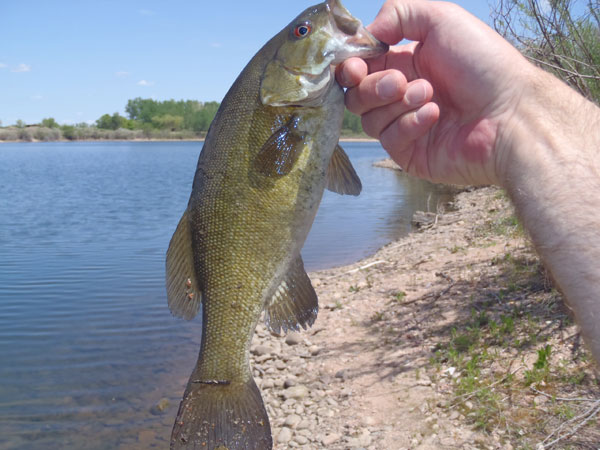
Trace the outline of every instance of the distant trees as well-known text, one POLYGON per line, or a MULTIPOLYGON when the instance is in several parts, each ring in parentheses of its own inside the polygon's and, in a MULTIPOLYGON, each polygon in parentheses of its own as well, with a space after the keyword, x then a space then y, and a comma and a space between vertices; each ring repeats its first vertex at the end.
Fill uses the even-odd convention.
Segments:
POLYGON ((128 101, 125 110, 130 120, 136 122, 136 128, 144 128, 144 125, 157 129, 174 131, 181 130, 188 130, 200 133, 207 131, 219 107, 219 103, 215 102, 208 102, 204 103, 194 100, 176 100, 159 101, 151 99, 143 99, 139 97, 128 101))
POLYGON ((136 124, 122 116, 116 111, 113 115, 105 114, 99 118, 96 122, 96 126, 101 129, 112 130, 116 130, 121 128, 126 129, 134 129, 136 124))
POLYGON ((51 118, 44 118, 40 123, 42 127, 53 128, 58 128, 59 126, 55 119, 50 117, 51 118))
MULTIPOLYGON (((133 139, 195 139, 207 132, 220 106, 218 102, 201 102, 193 100, 174 100, 160 101, 138 98, 127 101, 125 111, 128 117, 121 116, 118 112, 102 115, 92 126, 84 122, 76 124, 67 124, 61 125, 52 117, 44 118, 39 125, 26 126, 24 121, 18 120, 14 127, 9 127, 0 131, 0 141, 15 140, 28 140, 49 141, 65 139, 69 140, 92 139, 96 140, 133 139)), ((344 135, 355 135, 363 133, 360 117, 345 110, 342 125, 344 135)))
POLYGON ((354 134, 359 134, 364 133, 361 122, 361 117, 352 113, 346 109, 344 112, 344 115, 342 127, 343 130, 351 132, 354 134))

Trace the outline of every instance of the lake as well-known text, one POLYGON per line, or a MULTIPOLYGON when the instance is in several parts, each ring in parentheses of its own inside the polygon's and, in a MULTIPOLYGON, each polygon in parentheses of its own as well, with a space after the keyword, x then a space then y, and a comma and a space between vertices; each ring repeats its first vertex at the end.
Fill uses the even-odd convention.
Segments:
MULTIPOLYGON (((198 354, 200 333, 198 320, 187 322, 172 317, 166 305, 164 282, 164 257, 169 240, 187 203, 201 143, 191 142, 141 142, 0 144, 0 449, 64 449, 165 448, 184 387, 198 354), (162 415, 152 407, 165 396, 171 404, 162 415)), ((302 254, 308 271, 354 262, 410 231, 410 220, 414 210, 435 209, 438 200, 449 198, 442 188, 407 177, 396 171, 372 167, 373 162, 386 156, 378 143, 349 143, 343 144, 364 184, 360 198, 326 193, 302 254)))

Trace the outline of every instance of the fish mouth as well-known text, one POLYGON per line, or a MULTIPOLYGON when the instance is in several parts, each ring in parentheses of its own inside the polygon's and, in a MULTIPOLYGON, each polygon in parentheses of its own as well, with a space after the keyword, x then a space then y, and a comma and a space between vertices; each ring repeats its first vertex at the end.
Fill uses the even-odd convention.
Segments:
POLYGON ((342 40, 344 45, 339 45, 335 52, 331 52, 335 55, 332 64, 336 65, 351 57, 372 58, 387 53, 389 49, 389 45, 380 41, 371 34, 363 25, 360 20, 354 17, 343 5, 340 0, 327 0, 326 4, 328 12, 331 18, 331 23, 336 28, 337 36, 343 36, 342 40))

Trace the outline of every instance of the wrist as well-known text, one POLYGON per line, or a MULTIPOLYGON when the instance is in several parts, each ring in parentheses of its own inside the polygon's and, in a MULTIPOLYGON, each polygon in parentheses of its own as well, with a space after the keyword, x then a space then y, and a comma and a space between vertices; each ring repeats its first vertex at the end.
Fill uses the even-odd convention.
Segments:
POLYGON ((502 158, 499 162, 502 184, 506 189, 514 204, 524 226, 528 230, 534 244, 559 287, 565 295, 596 358, 600 363, 600 332, 597 327, 600 310, 597 293, 600 283, 600 233, 600 164, 600 109, 545 72, 535 68, 532 85, 527 87, 510 120, 505 123, 499 144, 503 145, 502 158))
POLYGON ((500 121, 496 151, 496 171, 500 185, 506 189, 524 189, 527 185, 534 184, 536 189, 569 181, 573 182, 573 174, 598 178, 600 170, 600 109, 595 105, 576 93, 560 80, 533 65, 523 73, 522 92, 515 96, 515 105, 507 115, 506 119, 500 121))

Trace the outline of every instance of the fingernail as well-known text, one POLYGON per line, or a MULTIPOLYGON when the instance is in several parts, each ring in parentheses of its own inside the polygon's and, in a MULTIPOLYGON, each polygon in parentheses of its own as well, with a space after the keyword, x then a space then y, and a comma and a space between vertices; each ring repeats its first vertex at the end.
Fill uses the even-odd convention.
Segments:
POLYGON ((379 97, 383 99, 390 99, 396 97, 398 93, 398 84, 395 76, 389 73, 379 80, 376 85, 376 92, 379 97))
POLYGON ((430 108, 426 107, 421 107, 415 114, 415 119, 416 123, 420 125, 426 122, 429 118, 431 113, 430 112, 430 108))
POLYGON ((405 95, 406 102, 410 105, 417 105, 422 104, 426 101, 427 93, 426 87, 423 83, 419 83, 414 85, 409 88, 405 95))

